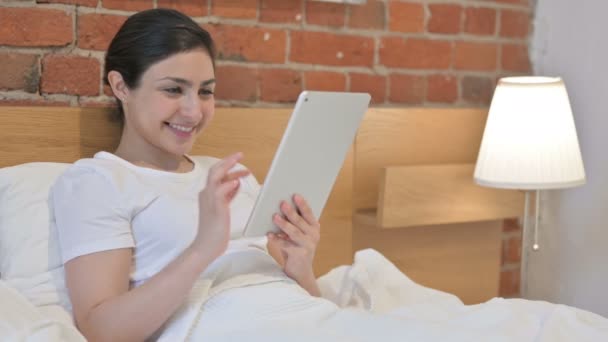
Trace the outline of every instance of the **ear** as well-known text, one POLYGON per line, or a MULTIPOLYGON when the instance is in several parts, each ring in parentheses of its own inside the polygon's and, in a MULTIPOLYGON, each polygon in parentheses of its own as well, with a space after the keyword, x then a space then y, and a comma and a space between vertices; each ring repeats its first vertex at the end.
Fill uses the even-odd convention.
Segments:
POLYGON ((129 94, 129 89, 124 80, 122 76, 119 72, 113 70, 109 72, 107 77, 111 88, 115 96, 124 104, 129 94))

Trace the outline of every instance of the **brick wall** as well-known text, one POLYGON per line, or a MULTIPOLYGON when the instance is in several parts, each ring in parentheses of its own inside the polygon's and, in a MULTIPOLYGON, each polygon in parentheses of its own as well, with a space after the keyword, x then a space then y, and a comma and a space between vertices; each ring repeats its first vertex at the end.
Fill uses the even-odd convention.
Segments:
MULTIPOLYGON (((105 106, 114 104, 110 92, 101 82, 104 50, 115 32, 128 15, 135 11, 156 7, 171 7, 184 11, 212 33, 219 48, 217 104, 247 106, 290 105, 302 90, 338 90, 371 92, 375 106, 488 106, 497 79, 504 75, 529 74, 528 39, 531 28, 532 6, 528 0, 368 0, 366 5, 347 5, 295 0, 0 0, 0 104, 68 105, 75 106, 105 106)), ((516 221, 508 220, 505 225, 501 295, 516 296, 518 287, 520 232, 516 221)))

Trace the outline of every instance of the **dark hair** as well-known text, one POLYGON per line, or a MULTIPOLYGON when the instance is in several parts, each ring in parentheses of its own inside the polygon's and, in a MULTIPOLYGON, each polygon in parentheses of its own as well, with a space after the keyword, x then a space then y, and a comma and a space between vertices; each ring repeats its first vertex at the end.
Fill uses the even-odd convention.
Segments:
MULTIPOLYGON (((215 49, 213 41, 209 33, 201 27, 189 17, 175 10, 169 9, 151 9, 134 14, 127 19, 111 41, 105 57, 104 83, 109 85, 107 76, 110 71, 116 71, 121 74, 126 84, 131 90, 138 87, 143 73, 152 65, 172 55, 200 48, 204 49, 208 52, 215 68, 215 49)), ((117 118, 122 121, 124 117, 121 101, 117 98, 118 108, 117 118)))

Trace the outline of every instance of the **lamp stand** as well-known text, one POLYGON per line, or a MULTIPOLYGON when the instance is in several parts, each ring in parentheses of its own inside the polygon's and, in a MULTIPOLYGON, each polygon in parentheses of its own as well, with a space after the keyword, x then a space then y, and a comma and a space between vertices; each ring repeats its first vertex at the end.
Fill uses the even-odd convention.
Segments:
MULTIPOLYGON (((531 190, 525 190, 525 204, 523 222, 522 243, 520 277, 520 295, 522 298, 526 298, 528 290, 527 285, 527 274, 529 258, 529 227, 528 223, 529 217, 530 198, 531 190)), ((533 229, 534 241, 532 248, 533 251, 537 251, 541 248, 538 242, 538 230, 540 218, 540 190, 535 190, 535 220, 533 229)))

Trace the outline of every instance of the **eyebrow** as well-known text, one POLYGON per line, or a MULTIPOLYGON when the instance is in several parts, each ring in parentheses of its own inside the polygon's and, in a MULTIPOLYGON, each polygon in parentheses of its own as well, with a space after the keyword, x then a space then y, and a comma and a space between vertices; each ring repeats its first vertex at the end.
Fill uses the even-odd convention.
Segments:
MULTIPOLYGON (((158 80, 159 81, 166 80, 170 80, 175 82, 179 84, 185 85, 191 87, 192 85, 193 84, 189 81, 185 79, 173 77, 165 77, 158 80)), ((207 86, 216 82, 215 78, 207 80, 201 82, 201 86, 207 86)))

